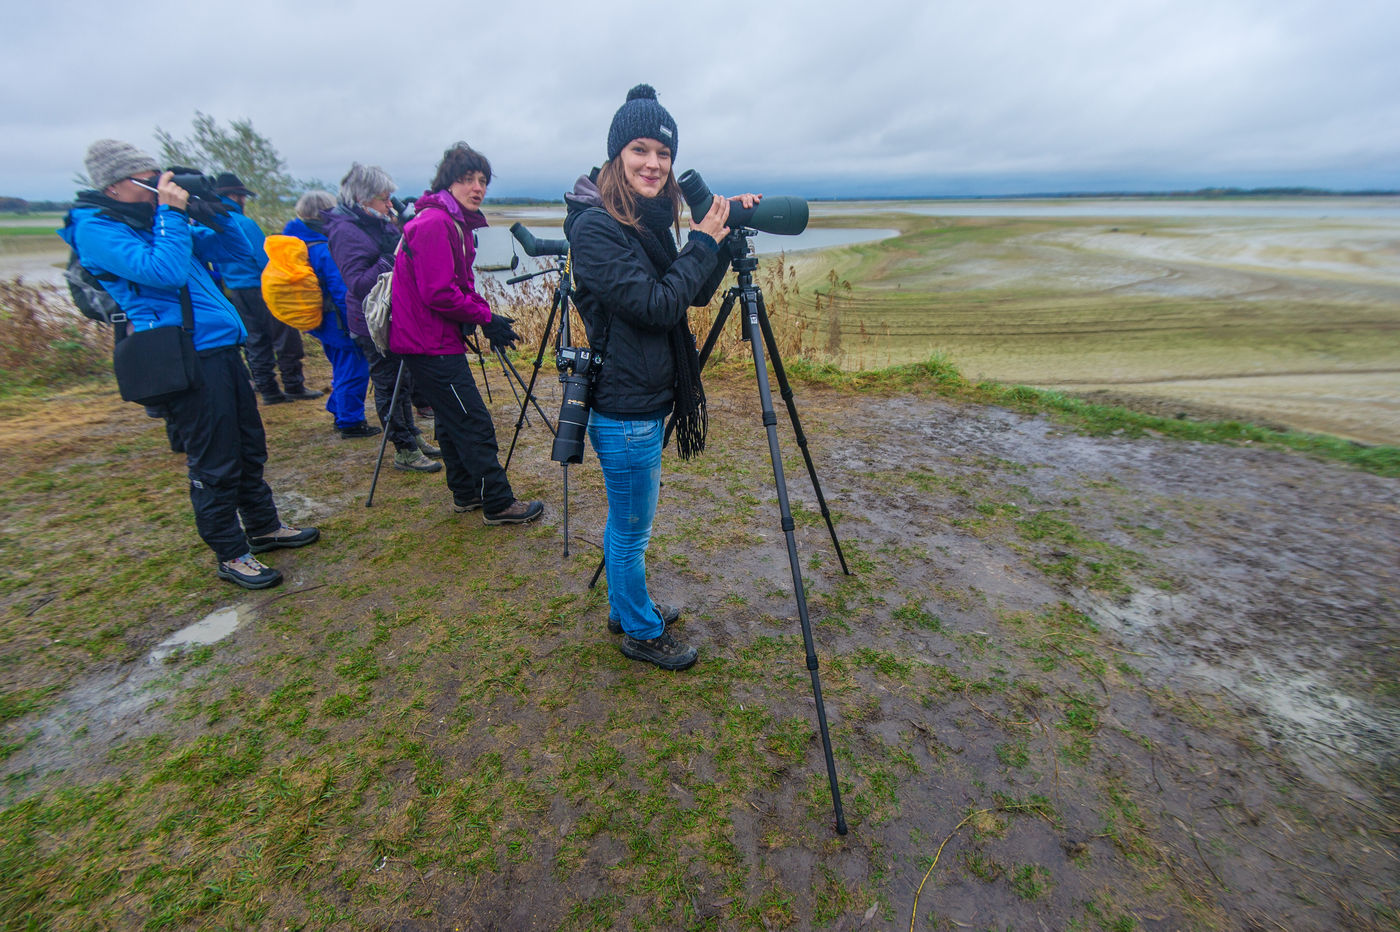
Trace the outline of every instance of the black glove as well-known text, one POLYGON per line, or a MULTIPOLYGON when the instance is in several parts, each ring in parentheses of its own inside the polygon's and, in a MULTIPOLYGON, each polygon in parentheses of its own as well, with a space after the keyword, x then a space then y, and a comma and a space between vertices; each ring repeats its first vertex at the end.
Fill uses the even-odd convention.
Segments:
POLYGON ((493 313, 490 322, 481 325, 482 332, 489 342, 492 351, 503 351, 513 348, 521 338, 513 329, 514 319, 507 316, 493 313))
POLYGON ((218 232, 224 232, 226 225, 224 219, 231 210, 228 206, 219 201, 202 200, 192 197, 188 200, 185 210, 188 217, 193 221, 201 224, 218 232))

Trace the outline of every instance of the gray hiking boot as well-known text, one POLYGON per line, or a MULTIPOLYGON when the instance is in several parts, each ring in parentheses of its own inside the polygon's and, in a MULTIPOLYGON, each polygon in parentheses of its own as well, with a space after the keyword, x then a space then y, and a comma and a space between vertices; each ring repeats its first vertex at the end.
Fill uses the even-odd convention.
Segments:
POLYGON ((407 471, 436 472, 442 469, 442 464, 430 459, 420 450, 416 446, 396 451, 394 459, 394 468, 407 471))
POLYGON ((527 502, 516 499, 511 505, 500 511, 485 511, 483 519, 486 525, 524 524, 535 520, 543 514, 544 506, 541 501, 533 501, 527 502))
POLYGON ((684 670, 694 665, 698 657, 698 650, 692 646, 676 641, 669 632, 664 632, 658 637, 642 641, 625 635, 620 645, 621 652, 629 658, 650 662, 663 669, 672 670, 684 670))
POLYGON ((283 577, 279 571, 263 564, 250 553, 232 560, 220 562, 217 568, 217 577, 231 582, 245 589, 258 590, 272 587, 281 582, 283 577))

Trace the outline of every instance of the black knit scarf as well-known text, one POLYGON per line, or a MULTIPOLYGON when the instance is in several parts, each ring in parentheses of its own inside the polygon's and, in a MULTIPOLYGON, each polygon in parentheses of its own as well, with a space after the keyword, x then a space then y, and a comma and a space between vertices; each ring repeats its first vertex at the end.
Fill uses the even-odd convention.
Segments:
POLYGON ((102 214, 126 224, 137 230, 152 230, 154 223, 155 205, 148 202, 133 203, 117 201, 95 190, 79 191, 75 199, 77 206, 92 207, 98 209, 102 214))
MULTIPOLYGON (((675 378, 672 419, 669 428, 676 436, 677 452, 684 461, 703 453, 707 429, 707 410, 697 350, 687 317, 682 319, 668 334, 675 378)), ((664 197, 638 199, 640 227, 636 232, 645 252, 659 275, 663 275, 679 255, 672 231, 673 217, 671 200, 664 197)))

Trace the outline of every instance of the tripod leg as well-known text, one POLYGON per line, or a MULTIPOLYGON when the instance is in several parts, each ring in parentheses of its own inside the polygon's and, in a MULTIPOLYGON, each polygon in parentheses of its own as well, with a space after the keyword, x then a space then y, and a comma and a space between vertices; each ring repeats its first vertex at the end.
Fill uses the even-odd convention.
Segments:
POLYGON ((760 291, 757 296, 758 320, 780 390, 780 394, 785 403, 798 445, 800 449, 819 504, 820 512, 823 516, 844 574, 852 575, 847 566, 828 506, 821 488, 806 438, 801 426, 794 399, 794 393, 787 378, 771 327, 762 295, 760 291))
POLYGON ((365 505, 367 508, 371 507, 382 465, 383 456, 387 445, 390 425, 400 391, 405 362, 401 357, 400 359, 393 390, 391 394, 390 415, 389 419, 385 424, 371 485, 365 505))
MULTIPOLYGON (((533 365, 533 371, 526 390, 527 399, 531 396, 554 326, 555 319, 561 303, 561 294, 557 290, 547 321, 542 333, 537 355, 533 365)), ((503 465, 508 470, 522 428, 526 417, 526 404, 522 404, 520 413, 517 420, 508 453, 503 465)))
POLYGON ((772 405, 772 397, 767 375, 760 329, 761 307, 757 290, 745 290, 743 312, 752 350, 762 409, 762 415, 767 435, 781 518, 789 559, 799 617, 806 653, 806 665, 809 670, 835 814, 837 833, 843 835, 847 832, 821 689, 816 655, 794 534, 795 525, 791 515, 776 427, 777 418, 772 405))
POLYGON ((563 472, 563 536, 564 544, 563 555, 566 559, 570 555, 569 544, 569 487, 568 483, 569 477, 568 470, 570 465, 565 462, 562 466, 563 472))
MULTIPOLYGON (((493 346, 489 348, 491 353, 500 363, 508 385, 517 403, 527 403, 522 397, 517 387, 516 380, 520 381, 520 384, 523 388, 523 380, 519 380, 518 373, 514 372, 514 367, 510 365, 508 359, 503 350, 493 346), (515 374, 516 379, 512 380, 512 373, 515 374)), ((485 379, 484 358, 479 356, 482 360, 483 380, 485 379)))
POLYGON ((732 309, 739 289, 731 289, 726 295, 711 327, 699 355, 700 368, 703 369, 706 364, 721 331, 732 309))
POLYGON ((482 381, 486 396, 487 405, 493 404, 493 399, 491 394, 484 364, 484 357, 481 352, 477 338, 473 335, 469 336, 464 336, 464 343, 471 352, 477 356, 482 377, 482 381))
MULTIPOLYGON (((526 404, 533 404, 538 413, 546 424, 552 435, 557 435, 557 430, 532 392, 532 385, 527 386, 524 379, 503 350, 498 349, 494 351, 504 370, 507 374, 507 380, 512 386, 512 391, 515 392, 515 385, 519 385, 525 392, 524 398, 526 404)), ((522 397, 516 392, 517 401, 522 397)))

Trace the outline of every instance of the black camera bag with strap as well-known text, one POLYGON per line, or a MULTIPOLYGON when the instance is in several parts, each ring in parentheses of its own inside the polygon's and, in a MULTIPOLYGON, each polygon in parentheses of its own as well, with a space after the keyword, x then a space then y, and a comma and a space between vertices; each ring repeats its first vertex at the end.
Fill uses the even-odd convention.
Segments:
POLYGON ((168 326, 130 332, 118 339, 113 352, 114 371, 122 399, 147 406, 163 404, 186 392, 203 387, 202 369, 193 342, 194 325, 192 303, 188 286, 180 288, 182 321, 180 326, 168 326))

